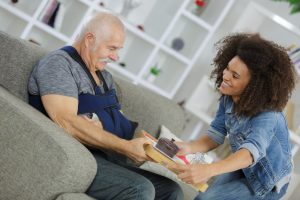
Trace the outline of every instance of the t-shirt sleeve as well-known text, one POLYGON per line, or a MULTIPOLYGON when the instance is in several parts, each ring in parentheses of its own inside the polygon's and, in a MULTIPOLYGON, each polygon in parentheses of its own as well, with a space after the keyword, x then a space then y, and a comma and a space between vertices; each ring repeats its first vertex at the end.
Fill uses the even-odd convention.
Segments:
POLYGON ((71 65, 68 60, 64 57, 60 55, 51 55, 46 57, 39 62, 37 70, 35 74, 35 77, 39 91, 41 96, 49 94, 55 94, 72 97, 78 98, 78 88, 72 73, 71 69, 71 65))

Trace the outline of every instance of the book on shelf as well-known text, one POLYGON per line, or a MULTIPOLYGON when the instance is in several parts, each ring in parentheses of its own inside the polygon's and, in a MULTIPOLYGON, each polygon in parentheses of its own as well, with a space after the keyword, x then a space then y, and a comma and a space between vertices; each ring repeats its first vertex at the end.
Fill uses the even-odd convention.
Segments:
POLYGON ((59 4, 59 9, 56 15, 56 18, 54 24, 54 28, 59 31, 60 31, 62 26, 64 17, 66 10, 65 5, 62 3, 59 4))
POLYGON ((48 0, 47 3, 41 13, 38 19, 42 22, 48 24, 49 21, 51 17, 57 8, 58 6, 58 1, 56 0, 48 0))
POLYGON ((54 25, 56 18, 58 12, 60 8, 60 4, 58 1, 57 4, 52 14, 51 14, 49 19, 46 20, 48 21, 42 21, 52 27, 54 27, 54 25))
POLYGON ((40 15, 39 18, 40 21, 54 28, 59 31, 61 29, 63 20, 65 13, 66 9, 63 3, 62 3, 57 0, 48 0, 47 4, 46 5, 40 15))

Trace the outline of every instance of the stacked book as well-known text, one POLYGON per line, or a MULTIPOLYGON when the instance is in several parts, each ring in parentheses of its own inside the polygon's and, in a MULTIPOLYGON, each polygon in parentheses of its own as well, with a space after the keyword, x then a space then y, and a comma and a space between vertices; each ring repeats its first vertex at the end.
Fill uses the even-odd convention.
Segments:
POLYGON ((57 0, 48 0, 47 4, 46 5, 41 13, 39 20, 48 25, 54 28, 59 31, 61 28, 63 19, 65 12, 65 8, 64 4, 63 4, 57 0))

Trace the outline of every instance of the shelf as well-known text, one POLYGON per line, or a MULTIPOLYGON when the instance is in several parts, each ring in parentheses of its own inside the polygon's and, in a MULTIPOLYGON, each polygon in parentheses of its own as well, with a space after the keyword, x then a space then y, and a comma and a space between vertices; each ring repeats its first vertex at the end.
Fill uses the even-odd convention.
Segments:
MULTIPOLYGON (((77 27, 78 23, 83 19, 85 14, 88 9, 87 5, 79 1, 74 1, 60 0, 59 2, 59 6, 58 13, 56 16, 54 29, 59 32, 60 32, 64 35, 71 37, 77 27)), ((44 22, 42 20, 45 15, 48 7, 49 10, 49 4, 46 4, 42 10, 42 11, 39 16, 39 22, 40 20, 43 24, 44 22)))
POLYGON ((80 3, 82 2, 65 0, 64 1, 60 1, 64 4, 65 4, 66 10, 66 12, 63 19, 62 26, 60 32, 68 36, 71 36, 74 32, 79 22, 83 19, 85 14, 88 9, 88 7, 84 4, 80 3))
POLYGON ((196 1, 194 0, 190 0, 189 4, 187 5, 186 10, 193 14, 195 16, 202 19, 204 21, 213 26, 216 22, 218 19, 220 14, 226 6, 228 2, 229 1, 223 0, 224 1, 216 0, 205 0, 205 6, 199 9, 197 9, 197 7, 194 2, 196 1))
POLYGON ((29 1, 31 2, 22 0, 17 2, 19 3, 13 3, 9 0, 4 0, 5 3, 25 13, 29 15, 29 16, 33 16, 35 12, 39 6, 41 2, 41 0, 33 0, 29 1))
POLYGON ((30 16, 26 13, 24 11, 20 10, 14 6, 15 5, 7 2, 9 1, 0 1, 0 8, 2 8, 1 11, 3 8, 3 12, 7 12, 12 14, 13 15, 23 19, 24 20, 29 22, 31 20, 31 16, 30 16))
POLYGON ((201 120, 207 124, 210 124, 213 118, 213 115, 216 111, 218 101, 219 93, 215 91, 214 84, 210 79, 209 81, 209 77, 204 75, 191 97, 188 100, 184 106, 189 112, 193 114, 201 120))
POLYGON ((49 26, 39 21, 36 21, 34 25, 38 28, 51 35, 56 38, 65 42, 66 43, 70 43, 70 39, 68 37, 61 33, 49 26))
MULTIPOLYGON (((183 2, 180 0, 164 0, 163 2, 158 0, 153 0, 151 1, 141 1, 142 3, 135 8, 126 14, 128 12, 124 12, 123 16, 125 16, 128 21, 136 26, 141 25, 143 26, 146 34, 149 35, 157 40, 159 40, 163 34, 166 28, 171 21, 183 2)), ((122 12, 123 0, 113 0, 115 1, 107 0, 102 0, 106 7, 118 13, 122 12)))
POLYGON ((171 93, 174 86, 177 82, 181 75, 186 69, 186 64, 182 62, 168 54, 162 51, 159 51, 156 55, 154 59, 152 60, 151 64, 148 68, 147 73, 143 75, 143 79, 156 86, 160 88, 167 93, 171 93), (158 76, 155 76, 150 73, 152 67, 153 67, 155 66, 161 71, 158 76))
POLYGON ((120 67, 118 64, 114 63, 109 63, 106 68, 113 76, 117 75, 117 76, 121 77, 126 80, 130 82, 134 82, 134 81, 136 78, 136 76, 125 69, 120 67))
POLYGON ((298 145, 300 145, 300 136, 296 134, 292 131, 291 130, 289 131, 291 140, 297 144, 298 145))
POLYGON ((71 1, 65 0, 45 0, 19 1, 13 5, 10 0, 0 0, 0 29, 13 35, 29 40, 34 40, 49 51, 60 48, 65 45, 73 42, 80 29, 91 16, 101 11, 111 11, 118 14, 123 22, 126 29, 126 38, 124 47, 119 53, 120 57, 119 61, 108 65, 108 68, 114 73, 118 74, 135 83, 149 88, 159 94, 171 99, 176 95, 177 90, 181 87, 192 68, 195 67, 195 62, 216 30, 218 25, 226 15, 234 0, 224 1, 216 1, 210 0, 207 7, 203 13, 198 16, 193 14, 191 9, 192 0, 167 0, 163 1, 155 0, 148 1, 124 0, 75 0, 71 1), (149 75, 151 67, 157 64, 162 71, 158 77, 152 77, 149 75), (180 38, 184 41, 184 45, 181 50, 172 48, 172 44, 175 38, 180 38), (54 27, 48 25, 52 14, 58 12, 55 19, 54 27), (133 7, 128 13, 123 6, 127 2, 131 2, 133 7), (44 17, 46 13, 48 13, 49 17, 44 17), (214 10, 218 12, 210 12, 214 10))
POLYGON ((25 28, 27 24, 27 22, 9 12, 1 8, 0 9, 0 21, 1 27, 0 25, 0 30, 12 35, 19 37, 25 28))
POLYGON ((28 40, 33 40, 39 44, 41 46, 49 51, 51 51, 62 47, 67 43, 64 41, 60 40, 57 38, 42 30, 34 26, 26 38, 28 40))
POLYGON ((151 53, 154 47, 154 46, 130 33, 131 32, 127 32, 126 34, 126 38, 124 46, 124 49, 121 49, 119 53, 120 56, 119 63, 125 63, 125 69, 130 72, 137 75, 144 65, 147 59, 151 53))
POLYGON ((285 47, 287 47, 293 44, 300 44, 300 29, 293 25, 283 18, 275 14, 259 5, 255 3, 251 2, 247 6, 245 10, 233 30, 236 31, 259 32, 264 38, 268 38, 268 40, 276 41, 276 42, 285 47), (281 36, 285 35, 285 37, 281 36))
POLYGON ((174 50, 178 49, 177 52, 190 59, 192 59, 194 56, 199 47, 204 40, 208 33, 208 31, 200 26, 199 26, 192 21, 185 17, 181 17, 175 24, 175 25, 170 33, 165 42, 165 44, 174 50))

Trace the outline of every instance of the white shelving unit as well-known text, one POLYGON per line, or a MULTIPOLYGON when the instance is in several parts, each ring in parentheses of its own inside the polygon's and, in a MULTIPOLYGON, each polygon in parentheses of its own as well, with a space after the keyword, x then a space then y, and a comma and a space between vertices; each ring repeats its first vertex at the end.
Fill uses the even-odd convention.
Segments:
POLYGON ((246 7, 245 10, 239 20, 234 27, 233 32, 247 31, 248 32, 259 32, 263 37, 277 42, 284 47, 288 47, 293 44, 300 44, 300 29, 278 15, 272 12, 258 4, 254 2, 250 2, 246 7))
POLYGON ((208 76, 204 75, 196 88, 193 93, 188 99, 184 106, 188 113, 190 113, 198 119, 199 119, 195 124, 194 120, 189 123, 187 123, 187 127, 189 127, 184 134, 184 139, 189 140, 194 140, 198 138, 200 133, 203 128, 204 125, 208 125, 212 122, 214 114, 217 108, 218 99, 219 95, 217 91, 215 89, 214 83, 210 80, 208 76), (188 126, 193 126, 195 127, 190 127, 188 126), (191 129, 193 130, 188 130, 191 129))
MULTIPOLYGON (((137 7, 128 12, 122 19, 127 30, 127 36, 124 48, 120 53, 120 58, 119 63, 111 64, 108 67, 112 73, 116 73, 137 84, 143 85, 168 98, 172 99, 188 75, 205 46, 229 11, 235 0, 206 0, 207 5, 203 7, 200 14, 195 14, 196 5, 193 0, 149 0, 143 2, 137 7), (175 38, 182 40, 184 44, 182 50, 173 50, 172 45, 175 38), (151 77, 150 70, 155 66, 161 70, 160 75, 151 77), (123 68, 120 63, 127 65, 123 68), (143 27, 143 32, 138 26, 143 27)), ((41 22, 41 16, 45 8, 48 4, 50 0, 22 0, 15 4, 8 0, 0 0, 0 30, 27 40, 34 41, 49 50, 53 50, 67 44, 71 44, 84 22, 93 14, 99 11, 106 10, 110 10, 116 13, 122 12, 123 4, 125 0, 58 0, 65 7, 65 12, 61 27, 59 31, 41 22)))

